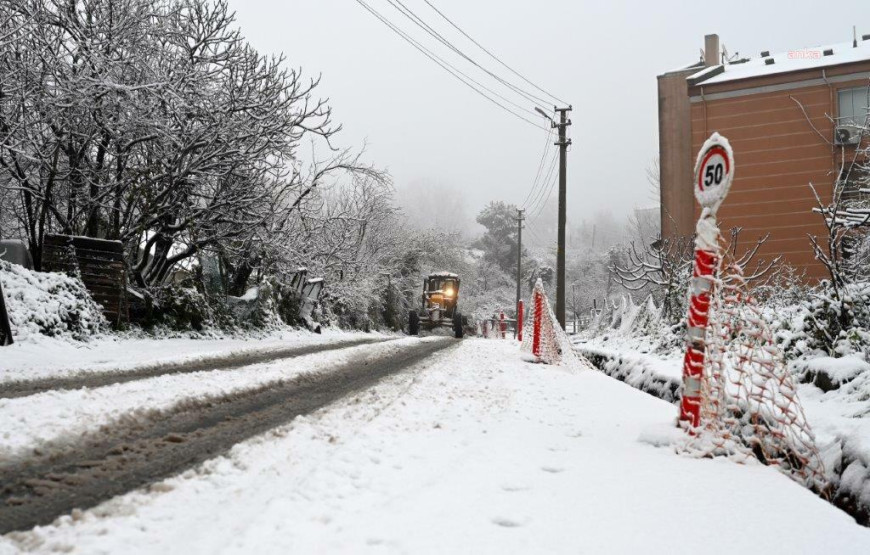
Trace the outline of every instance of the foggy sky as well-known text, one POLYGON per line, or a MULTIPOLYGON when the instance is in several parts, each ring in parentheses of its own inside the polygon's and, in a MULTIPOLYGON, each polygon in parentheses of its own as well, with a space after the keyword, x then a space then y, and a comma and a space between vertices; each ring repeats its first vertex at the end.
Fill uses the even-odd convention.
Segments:
MULTIPOLYGON (((576 221, 606 210, 620 216, 633 208, 652 206, 645 171, 657 154, 656 74, 697 61, 706 33, 718 33, 729 52, 756 57, 761 50, 780 51, 851 40, 853 24, 860 34, 870 32, 870 0, 845 0, 827 7, 816 0, 705 2, 668 0, 655 2, 544 0, 429 0, 483 45, 544 89, 573 104, 568 174, 569 218, 576 221)), ((245 35, 262 53, 285 53, 290 66, 301 67, 306 75, 323 74, 319 94, 330 97, 336 121, 345 125, 336 143, 345 147, 368 143, 367 159, 390 170, 399 190, 421 182, 442 184, 443 192, 427 190, 435 207, 441 195, 462 196, 464 212, 472 218, 490 199, 522 204, 531 186, 543 151, 544 132, 510 116, 467 88, 402 40, 353 0, 229 0, 245 35)), ((405 4, 474 58, 506 78, 512 75, 450 29, 422 0, 403 0, 405 4)), ((368 0, 371 5, 434 50, 436 44, 384 0, 368 0)), ((442 48, 435 50, 466 71, 461 59, 442 48)), ((494 88, 499 85, 468 68, 470 74, 494 88)))

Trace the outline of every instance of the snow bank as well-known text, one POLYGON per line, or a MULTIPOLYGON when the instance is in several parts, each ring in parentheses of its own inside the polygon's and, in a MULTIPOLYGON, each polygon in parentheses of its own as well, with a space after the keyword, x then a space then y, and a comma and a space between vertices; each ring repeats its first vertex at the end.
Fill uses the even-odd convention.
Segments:
MULTIPOLYGON (((870 419, 870 365, 857 355, 843 358, 820 357, 813 359, 793 361, 789 368, 805 382, 799 386, 798 391, 808 420, 814 431, 824 462, 826 473, 834 488, 832 496, 834 502, 865 522, 870 522, 870 419)), ((663 357, 651 353, 649 342, 641 338, 603 336, 596 339, 575 338, 575 347, 601 371, 638 389, 672 403, 678 402, 681 383, 682 360, 676 352, 663 357)))
POLYGON ((0 261, 0 279, 15 340, 21 342, 37 340, 40 335, 68 340, 84 341, 104 330, 107 325, 99 305, 95 303, 80 280, 58 273, 35 272, 7 262, 0 261))
POLYGON ((795 361, 790 365, 802 383, 812 383, 824 391, 830 391, 838 389, 842 386, 863 375, 870 376, 870 365, 859 355, 852 355, 839 358, 821 357, 795 361))
POLYGON ((670 403, 678 403, 681 380, 679 374, 675 375, 668 364, 662 364, 660 360, 640 354, 628 352, 623 352, 586 345, 581 341, 577 341, 575 348, 598 369, 602 371, 607 375, 670 403))

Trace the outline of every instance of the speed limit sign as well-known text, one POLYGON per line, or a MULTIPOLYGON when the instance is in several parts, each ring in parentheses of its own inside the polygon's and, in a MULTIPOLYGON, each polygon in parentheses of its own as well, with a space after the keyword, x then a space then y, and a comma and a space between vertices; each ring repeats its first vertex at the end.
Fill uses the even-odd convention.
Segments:
POLYGON ((728 140, 715 132, 704 144, 699 153, 695 168, 695 196, 701 206, 715 212, 725 198, 729 190, 733 179, 734 167, 733 153, 728 140))

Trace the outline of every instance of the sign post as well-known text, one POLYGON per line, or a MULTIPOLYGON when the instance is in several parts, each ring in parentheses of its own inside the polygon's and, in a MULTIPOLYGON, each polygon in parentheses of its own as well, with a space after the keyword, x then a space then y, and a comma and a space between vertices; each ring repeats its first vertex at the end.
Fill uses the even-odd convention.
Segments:
POLYGON ((9 323, 8 315, 5 304, 5 299, 2 288, 2 283, 0 283, 0 346, 8 346, 13 344, 13 340, 10 322, 9 323))
POLYGON ((717 210, 727 195, 733 179, 734 169, 733 153, 727 140, 715 132, 703 145, 696 161, 694 180, 694 194, 702 209, 696 228, 693 274, 690 284, 690 296, 687 320, 687 346, 683 365, 682 390, 679 421, 696 429, 700 424, 701 389, 705 359, 707 326, 709 322, 709 307, 713 294, 720 262, 719 231, 716 219, 717 210))
POLYGON ((517 306, 517 339, 521 344, 523 340, 524 310, 524 303, 522 299, 519 299, 517 306))

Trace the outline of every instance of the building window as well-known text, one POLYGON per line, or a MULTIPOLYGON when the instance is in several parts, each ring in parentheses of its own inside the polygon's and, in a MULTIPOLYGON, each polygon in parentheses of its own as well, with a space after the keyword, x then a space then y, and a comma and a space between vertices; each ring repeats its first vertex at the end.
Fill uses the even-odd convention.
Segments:
POLYGON ((860 87, 858 88, 843 89, 838 91, 838 101, 839 115, 838 122, 842 125, 847 125, 864 126, 867 120, 868 114, 868 109, 870 109, 870 88, 866 87, 860 87))

